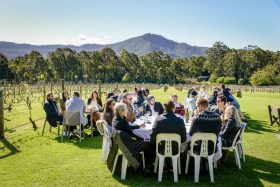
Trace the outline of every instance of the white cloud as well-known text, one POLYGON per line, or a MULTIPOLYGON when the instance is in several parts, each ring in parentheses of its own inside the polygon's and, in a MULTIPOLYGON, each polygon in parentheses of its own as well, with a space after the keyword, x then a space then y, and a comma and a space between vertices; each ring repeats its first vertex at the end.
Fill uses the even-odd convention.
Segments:
POLYGON ((84 34, 80 34, 75 37, 64 37, 63 39, 63 43, 66 44, 82 45, 83 44, 108 44, 110 40, 109 41, 109 36, 96 37, 83 35, 84 34))

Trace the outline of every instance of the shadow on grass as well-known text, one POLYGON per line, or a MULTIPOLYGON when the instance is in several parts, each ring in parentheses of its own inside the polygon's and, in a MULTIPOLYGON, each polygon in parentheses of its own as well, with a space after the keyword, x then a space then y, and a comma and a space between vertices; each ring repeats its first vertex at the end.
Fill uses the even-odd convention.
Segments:
POLYGON ((269 126, 267 121, 258 120, 254 119, 251 118, 250 115, 245 112, 243 113, 245 117, 248 121, 245 132, 251 132, 261 134, 264 132, 277 132, 269 126))
POLYGON ((6 139, 0 139, 0 142, 2 142, 4 146, 5 147, 0 147, 0 151, 2 149, 8 148, 7 149, 11 152, 5 155, 1 156, 0 155, 0 159, 2 159, 15 154, 20 152, 17 148, 6 139))
POLYGON ((56 137, 55 140, 60 143, 71 143, 76 146, 83 149, 102 149, 102 143, 103 137, 101 135, 97 136, 94 136, 92 139, 90 135, 86 135, 86 137, 84 138, 82 138, 81 143, 79 139, 79 138, 71 136, 73 137, 69 138, 63 138, 63 142, 61 142, 61 135, 60 137, 56 137))
MULTIPOLYGON (((235 164, 234 158, 231 152, 231 155, 225 165, 218 168, 219 169, 214 169, 214 174, 215 186, 264 186, 262 181, 266 181, 272 184, 276 184, 276 185, 280 183, 280 163, 269 161, 264 160, 250 156, 246 156, 246 162, 241 161, 242 167, 240 171, 235 164)), ((163 173, 162 182, 157 182, 157 173, 152 177, 144 177, 141 171, 136 171, 130 167, 127 171, 126 180, 121 180, 120 177, 121 173, 119 171, 114 174, 113 178, 121 184, 129 186, 174 186, 173 173, 163 173)), ((185 162, 181 162, 182 164, 182 173, 179 177, 179 181, 175 184, 181 186, 186 185, 191 186, 197 186, 198 184, 194 183, 193 168, 191 163, 189 170, 189 174, 184 174, 185 168, 185 162)), ((210 186, 214 185, 210 183, 210 178, 208 173, 204 174, 200 174, 199 181, 199 185, 206 186, 210 186)))

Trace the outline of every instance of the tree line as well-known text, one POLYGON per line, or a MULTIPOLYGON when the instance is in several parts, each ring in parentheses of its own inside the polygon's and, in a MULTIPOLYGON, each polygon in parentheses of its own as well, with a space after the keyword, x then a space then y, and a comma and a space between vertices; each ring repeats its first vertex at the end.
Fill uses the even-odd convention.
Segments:
POLYGON ((48 53, 47 57, 43 57, 38 51, 32 51, 24 56, 20 56, 9 60, 4 54, 0 53, 0 79, 4 79, 13 80, 18 82, 25 81, 29 83, 44 82, 55 82, 64 79, 67 81, 84 81, 108 83, 121 82, 129 83, 133 82, 140 83, 166 83, 170 84, 185 83, 194 83, 198 76, 210 76, 209 82, 214 83, 241 84, 266 85, 280 85, 280 51, 276 52, 262 49, 256 46, 249 46, 243 49, 232 49, 221 42, 215 42, 212 47, 207 50, 204 56, 195 56, 187 58, 173 58, 160 51, 154 51, 142 56, 138 56, 123 49, 118 56, 111 48, 104 48, 99 51, 83 51, 77 52, 69 48, 59 48, 48 53))

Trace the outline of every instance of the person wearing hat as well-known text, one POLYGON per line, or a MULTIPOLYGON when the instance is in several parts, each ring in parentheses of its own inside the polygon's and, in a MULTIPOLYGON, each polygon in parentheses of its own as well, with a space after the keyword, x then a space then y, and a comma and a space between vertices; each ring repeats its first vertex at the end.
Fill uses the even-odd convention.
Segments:
POLYGON ((162 104, 160 102, 156 102, 155 97, 153 96, 148 96, 147 98, 147 102, 145 106, 145 113, 150 113, 150 115, 155 115, 157 113, 159 115, 161 115, 162 114, 164 110, 162 104))

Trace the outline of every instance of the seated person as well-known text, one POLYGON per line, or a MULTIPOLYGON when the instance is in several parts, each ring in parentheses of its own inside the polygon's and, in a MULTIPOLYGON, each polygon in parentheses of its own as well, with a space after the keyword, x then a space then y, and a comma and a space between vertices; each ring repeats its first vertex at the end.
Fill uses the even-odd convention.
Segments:
POLYGON ((107 100, 104 107, 103 114, 103 118, 107 123, 110 126, 112 126, 112 122, 114 115, 114 109, 115 103, 114 99, 111 98, 107 100))
POLYGON ((138 109, 139 108, 143 106, 145 99, 143 93, 143 91, 142 90, 138 90, 136 99, 134 103, 134 107, 138 109))
POLYGON ((218 92, 218 91, 214 89, 212 93, 213 94, 209 96, 208 99, 209 106, 211 109, 211 105, 212 106, 215 105, 213 106, 217 105, 216 100, 217 100, 218 92))
POLYGON ((198 97, 201 97, 207 99, 208 95, 207 91, 205 86, 203 85, 200 89, 198 93, 198 97))
POLYGON ((232 105, 227 105, 224 115, 225 125, 223 126, 221 131, 219 135, 221 138, 223 147, 228 147, 232 145, 232 141, 234 140, 235 136, 239 129, 241 124, 241 121, 238 115, 237 109, 232 105))
MULTIPOLYGON (((88 120, 84 115, 86 107, 85 101, 83 99, 79 98, 79 94, 78 92, 74 92, 73 97, 66 102, 66 111, 70 112, 79 111, 80 113, 80 122, 82 125, 82 130, 84 126, 87 125, 88 121, 88 120)), ((80 136, 79 132, 73 129, 73 132, 76 134, 74 135, 80 136)), ((71 129, 70 130, 71 132, 71 129)))
POLYGON ((88 100, 87 105, 90 105, 94 108, 99 111, 102 111, 102 103, 101 99, 100 99, 98 94, 97 91, 93 91, 90 98, 88 100))
POLYGON ((185 111, 184 106, 177 102, 178 98, 179 97, 175 94, 174 93, 171 97, 171 100, 174 102, 175 106, 175 113, 180 115, 183 116, 185 115, 185 111))
POLYGON ((145 113, 150 112, 150 115, 155 115, 157 113, 159 115, 161 115, 162 114, 164 110, 162 104, 160 102, 156 102, 155 97, 153 96, 148 96, 147 98, 147 102, 148 102, 145 107, 145 112, 147 112, 145 113))
POLYGON ((67 91, 63 91, 62 94, 62 99, 59 100, 60 106, 60 110, 61 108, 62 113, 66 111, 66 107, 65 104, 68 99, 69 101, 69 93, 67 91))
MULTIPOLYGON (((165 113, 161 114, 163 115, 158 116, 154 123, 152 130, 152 132, 150 141, 156 148, 156 138, 158 134, 165 133, 173 133, 178 134, 181 138, 181 143, 186 141, 186 129, 185 124, 182 118, 176 116, 175 113, 175 103, 171 100, 164 104, 165 109, 165 113)), ((177 153, 180 148, 179 148, 177 143, 173 142, 172 143, 172 149, 173 153, 177 153)), ((158 148, 159 153, 164 154, 165 143, 160 143, 158 148)), ((171 166, 171 160, 167 159, 166 163, 167 169, 172 167, 171 166)))
POLYGON ((221 116, 222 122, 224 122, 224 118, 223 116, 226 106, 227 100, 225 96, 220 95, 220 96, 217 97, 217 102, 216 100, 217 105, 214 107, 215 106, 211 107, 210 107, 212 112, 214 112, 221 116))
MULTIPOLYGON (((219 115, 213 112, 208 111, 208 102, 206 99, 202 98, 198 98, 196 102, 197 110, 198 114, 196 116, 193 120, 191 125, 189 134, 191 136, 196 133, 212 133, 216 134, 217 138, 217 140, 221 129, 221 119, 219 115)), ((208 144, 208 151, 210 154, 212 153, 214 149, 213 144, 208 144)), ((193 150, 198 153, 200 152, 199 146, 200 148, 200 143, 197 143, 198 147, 193 150)))
POLYGON ((194 116, 194 112, 196 108, 196 103, 198 92, 194 90, 190 92, 189 97, 190 98, 186 98, 185 103, 185 108, 186 108, 189 115, 188 118, 189 116, 189 120, 192 120, 194 116))
POLYGON ((46 113, 47 117, 47 120, 50 125, 50 126, 55 127, 57 126, 57 122, 60 122, 60 125, 63 120, 63 116, 61 112, 59 112, 56 102, 54 99, 53 93, 48 93, 47 96, 47 101, 44 105, 44 109, 46 113))
POLYGON ((136 119, 136 111, 135 113, 133 107, 131 103, 132 99, 131 95, 128 93, 126 93, 123 95, 123 99, 122 104, 123 102, 126 106, 128 111, 126 118, 127 121, 133 123, 136 119))

